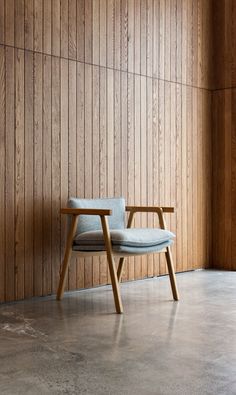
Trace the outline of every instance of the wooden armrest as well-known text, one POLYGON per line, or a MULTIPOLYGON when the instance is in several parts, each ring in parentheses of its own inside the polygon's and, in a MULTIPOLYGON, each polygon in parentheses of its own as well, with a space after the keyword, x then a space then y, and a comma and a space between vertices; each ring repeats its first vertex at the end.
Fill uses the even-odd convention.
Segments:
POLYGON ((162 212, 174 213, 174 207, 166 207, 148 206, 126 206, 126 211, 135 212, 156 212, 162 210, 162 212))
POLYGON ((97 215, 101 216, 110 215, 112 214, 112 210, 108 209, 98 209, 80 208, 62 208, 61 211, 62 214, 68 214, 77 216, 78 215, 97 215))

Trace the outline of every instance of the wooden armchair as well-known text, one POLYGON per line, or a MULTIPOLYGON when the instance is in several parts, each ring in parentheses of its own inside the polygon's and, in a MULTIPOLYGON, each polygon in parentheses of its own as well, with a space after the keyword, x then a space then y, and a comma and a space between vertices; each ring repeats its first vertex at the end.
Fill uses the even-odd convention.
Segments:
POLYGON ((108 263, 115 305, 117 313, 122 313, 123 309, 119 283, 122 277, 122 271, 125 257, 139 255, 144 255, 152 253, 165 253, 172 291, 173 297, 176 302, 179 298, 170 246, 173 242, 174 234, 165 229, 166 227, 163 213, 173 213, 175 208, 169 207, 153 207, 125 206, 125 202, 123 198, 102 199, 79 199, 71 198, 68 203, 69 207, 60 209, 62 214, 66 214, 70 216, 70 223, 65 251, 57 294, 58 301, 63 297, 65 282, 68 270, 71 253, 75 253, 79 256, 93 256, 106 254, 108 263), (135 213, 139 212, 152 212, 158 214, 159 220, 160 228, 131 228, 135 213), (128 222, 127 227, 125 227, 125 211, 129 212, 128 222), (120 257, 117 271, 114 260, 114 256, 120 257))

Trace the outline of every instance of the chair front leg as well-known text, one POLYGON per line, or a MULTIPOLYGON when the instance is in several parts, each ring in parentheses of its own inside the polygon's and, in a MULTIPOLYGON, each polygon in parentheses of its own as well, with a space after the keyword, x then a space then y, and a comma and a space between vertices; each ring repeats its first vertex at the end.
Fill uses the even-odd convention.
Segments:
POLYGON ((66 276, 68 272, 69 263, 71 255, 72 250, 72 246, 74 237, 77 227, 78 220, 78 216, 77 215, 73 215, 70 229, 68 234, 66 246, 62 267, 60 278, 60 280, 57 292, 57 300, 61 300, 63 296, 64 292, 66 276))
MULTIPOLYGON (((179 299, 179 297, 177 285, 176 278, 173 261, 172 255, 171 251, 170 246, 168 246, 165 253, 168 271, 170 280, 173 297, 174 300, 178 301, 179 299)), ((159 219, 160 226, 162 229, 166 229, 166 225, 162 209, 159 209, 157 212, 159 219)))
POLYGON ((119 280, 118 282, 116 267, 112 252, 112 248, 109 229, 107 218, 105 216, 101 216, 101 220, 106 250, 109 269, 110 274, 113 293, 116 310, 117 313, 119 314, 123 313, 123 307, 120 293, 119 280))
POLYGON ((172 289, 173 299, 177 301, 179 300, 179 296, 177 286, 175 273, 174 268, 173 260, 171 250, 169 245, 167 248, 167 250, 165 253, 167 264, 169 275, 171 286, 172 289))

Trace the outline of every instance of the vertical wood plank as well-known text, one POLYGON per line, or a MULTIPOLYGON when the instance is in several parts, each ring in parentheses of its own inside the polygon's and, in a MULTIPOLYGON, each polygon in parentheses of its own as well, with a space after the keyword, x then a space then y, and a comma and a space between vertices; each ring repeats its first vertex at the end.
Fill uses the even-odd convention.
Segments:
MULTIPOLYGON (((229 164, 228 162, 227 164, 231 170, 231 176, 226 178, 230 184, 231 181, 231 201, 229 204, 229 195, 228 200, 229 205, 227 208, 227 213, 228 217, 227 224, 227 231, 232 233, 228 237, 228 251, 227 258, 231 255, 231 259, 228 259, 230 269, 235 271, 236 265, 236 242, 235 238, 236 218, 235 212, 236 202, 235 196, 236 188, 236 127, 235 129, 236 121, 236 113, 235 108, 236 98, 235 89, 232 89, 230 93, 231 99, 231 133, 230 137, 227 132, 227 136, 229 140, 227 145, 229 150, 231 144, 231 161, 228 157, 229 164), (232 221, 230 225, 230 223, 230 216, 232 221), (229 250, 231 245, 231 251, 229 250)), ((234 82, 234 69, 232 77, 234 82)), ((234 18, 235 16, 235 4, 234 6, 234 18)))
POLYGON ((61 2, 61 48, 61 57, 66 58, 68 58, 69 52, 69 13, 68 0, 64 0, 62 1, 61 2))
POLYGON ((159 46, 160 42, 159 35, 159 1, 154 1, 153 6, 153 52, 152 71, 153 77, 157 78, 159 75, 159 46))
MULTIPOLYGON (((158 158, 159 162, 158 166, 159 172, 159 205, 163 205, 162 201, 165 201, 165 85, 164 81, 160 80, 159 82, 158 101, 158 158)), ((166 269, 166 263, 165 258, 163 254, 161 254, 160 259, 160 266, 159 270, 161 275, 165 273, 166 269)))
POLYGON ((0 19, 1 23, 0 24, 0 44, 5 44, 5 2, 4 0, 0 0, 0 19))
POLYGON ((99 28, 100 42, 100 66, 106 66, 106 58, 107 52, 106 54, 107 46, 107 22, 106 24, 107 19, 107 15, 106 0, 100 0, 100 10, 99 14, 100 22, 99 28))
MULTIPOLYGON (((165 81, 164 86, 164 133, 163 140, 164 148, 163 146, 164 152, 164 201, 169 207, 171 204, 171 160, 174 158, 171 158, 171 85, 169 81, 165 81)), ((166 223, 167 229, 170 229, 170 222, 171 216, 167 214, 166 219, 166 223)), ((168 272, 166 263, 162 266, 165 274, 169 273, 168 272)), ((164 259, 164 253, 163 256, 164 259)))
POLYGON ((92 31, 93 13, 92 0, 86 0, 85 3, 85 62, 91 64, 93 61, 93 47, 92 36, 93 38, 92 31))
MULTIPOLYGON (((113 129, 112 131, 109 130, 107 135, 107 90, 107 70, 104 68, 100 68, 100 88, 99 93, 100 93, 99 124, 100 130, 99 149, 100 155, 99 159, 99 163, 100 193, 100 197, 108 197, 108 179, 107 175, 108 163, 108 152, 110 148, 107 142, 108 138, 108 134, 113 133, 113 129)), ((107 261, 106 257, 101 257, 100 262, 100 273, 99 284, 106 284, 108 281, 108 268, 107 261)))
POLYGON ((203 0, 198 0, 198 86, 201 87, 203 86, 203 72, 202 61, 203 63, 202 55, 203 57, 202 48, 202 43, 203 39, 202 34, 202 26, 203 22, 202 17, 203 7, 202 9, 203 4, 203 0))
MULTIPOLYGON (((140 81, 141 85, 141 110, 140 114, 141 116, 140 121, 141 125, 140 130, 140 156, 141 154, 140 163, 140 201, 141 205, 146 206, 147 204, 147 147, 147 143, 146 139, 147 133, 147 106, 146 83, 146 77, 142 76, 140 81)), ((143 255, 142 260, 142 277, 147 277, 147 257, 143 255)), ((146 213, 142 213, 141 220, 141 227, 147 227, 147 217, 146 213)))
MULTIPOLYGON (((93 85, 92 76, 92 65, 86 65, 85 68, 85 126, 84 124, 85 132, 85 165, 86 163, 85 170, 85 198, 92 198, 92 182, 93 178, 92 169, 92 126, 93 128, 92 119, 92 83, 93 85)), ((93 283, 93 277, 92 258, 85 258, 85 275, 84 282, 85 287, 91 287, 93 283)))
POLYGON ((182 119, 181 123, 182 131, 181 150, 182 162, 182 206, 182 250, 183 271, 186 271, 188 269, 187 250, 188 239, 187 232, 187 121, 186 116, 187 112, 187 103, 186 86, 182 85, 182 113, 181 115, 182 119))
POLYGON ((115 173, 114 166, 114 71, 107 68, 107 167, 108 165, 107 172, 107 188, 108 197, 114 196, 115 187, 114 186, 114 171, 115 173))
POLYGON ((83 62, 85 58, 85 0, 77 0, 77 60, 83 62))
POLYGON ((205 195, 204 199, 206 199, 206 216, 205 220, 206 226, 206 243, 205 264, 207 268, 212 267, 212 220, 212 170, 213 166, 212 143, 213 138, 212 115, 212 91, 206 92, 205 98, 204 109, 205 114, 204 125, 205 154, 204 169, 206 168, 205 189, 205 195))
POLYGON ((165 80, 170 81, 171 77, 171 63, 170 65, 171 59, 171 29, 170 6, 172 0, 165 0, 165 11, 164 9, 165 15, 165 32, 164 55, 164 63, 165 67, 164 76, 165 80))
POLYGON ((35 53, 34 56, 34 125, 34 142, 33 140, 34 148, 34 295, 42 295, 43 291, 43 280, 42 276, 43 262, 43 172, 43 133, 42 129, 43 123, 43 58, 41 54, 35 53))
POLYGON ((106 114, 107 104, 107 73, 105 68, 99 68, 100 76, 100 87, 99 91, 100 95, 99 100, 100 100, 99 113, 99 128, 100 132, 99 145, 100 154, 99 159, 99 166, 100 172, 99 176, 100 182, 99 181, 100 197, 106 197, 107 195, 107 138, 107 118, 106 114))
POLYGON ((0 226, 1 230, 0 235, 0 300, 1 302, 5 301, 5 261, 5 235, 6 231, 5 226, 5 218, 6 214, 5 209, 5 186, 6 152, 6 138, 5 134, 6 126, 6 86, 5 63, 5 48, 2 46, 0 46, 0 186, 1 184, 0 193, 0 226))
MULTIPOLYGON (((187 256, 188 266, 191 267, 194 265, 193 260, 193 245, 195 241, 194 239, 193 232, 193 190, 192 182, 193 180, 193 170, 192 166, 193 160, 193 142, 192 133, 187 133, 187 175, 187 233, 188 237, 187 244, 187 256)), ((186 91, 187 111, 186 118, 187 130, 193 130, 193 115, 192 110, 193 112, 192 99, 192 87, 186 87, 186 91)))
POLYGON ((112 68, 114 67, 114 0, 107 0, 107 10, 106 14, 107 18, 106 17, 107 24, 106 22, 107 28, 107 44, 106 49, 107 57, 106 55, 107 61, 107 67, 112 68))
POLYGON ((120 96, 121 88, 121 75, 120 71, 115 70, 114 73, 114 170, 115 168, 114 177, 114 196, 117 197, 121 196, 122 182, 121 171, 122 173, 121 152, 121 94, 120 96))
POLYGON ((121 66, 121 63, 123 66, 123 58, 122 60, 123 51, 122 47, 123 43, 123 34, 122 36, 123 21, 122 16, 123 18, 123 14, 121 15, 122 10, 123 12, 122 5, 122 1, 120 0, 115 0, 114 5, 114 68, 120 70, 121 66))
POLYGON ((159 77, 160 79, 164 79, 165 77, 165 60, 166 62, 165 53, 165 5, 165 0, 160 0, 159 5, 159 77))
POLYGON ((134 50, 135 46, 134 42, 135 34, 134 30, 135 20, 134 14, 135 8, 135 1, 133 0, 129 0, 128 3, 128 72, 134 72, 134 50))
MULTIPOLYGON (((61 107, 60 111, 61 121, 60 119, 61 125, 60 124, 61 132, 61 150, 60 154, 61 158, 61 179, 60 183, 61 189, 61 207, 66 207, 68 198, 69 186, 69 162, 68 164, 69 156, 69 113, 69 85, 68 87, 69 80, 69 71, 68 60, 64 59, 61 59, 61 68, 60 83, 61 107)), ((63 259, 64 249, 65 244, 66 240, 67 222, 66 216, 61 216, 61 260, 63 259)))
POLYGON ((8 0, 10 1, 5 1, 5 44, 7 45, 14 46, 15 40, 15 36, 14 32, 15 22, 14 24, 15 19, 14 14, 14 0, 8 0))
POLYGON ((187 71, 187 84, 192 85, 193 83, 193 55, 192 46, 193 34, 192 15, 193 17, 192 8, 192 1, 188 1, 187 6, 187 71))
POLYGON ((233 109, 232 94, 233 90, 225 90, 223 94, 225 99, 224 102, 225 105, 224 110, 224 128, 225 132, 224 141, 224 172, 225 170, 224 179, 224 199, 225 203, 224 210, 224 222, 225 234, 224 257, 225 261, 224 268, 230 270, 232 269, 232 261, 235 260, 234 256, 231 252, 234 251, 234 243, 232 244, 234 224, 235 215, 234 212, 234 202, 235 204, 234 193, 235 189, 234 187, 235 181, 234 176, 235 172, 234 167, 234 148, 235 138, 232 126, 233 126, 232 121, 233 121, 232 116, 234 113, 233 109))
MULTIPOLYGON (((152 82, 152 134, 153 156, 153 205, 158 206, 161 204, 159 190, 159 157, 158 153, 159 141, 159 107, 158 109, 159 101, 159 79, 153 79, 152 82)), ((160 259, 160 255, 155 255, 154 257, 153 272, 154 276, 159 275, 160 259)), ((154 226, 159 228, 159 222, 157 216, 154 216, 154 226)))
POLYGON ((51 46, 52 48, 51 41, 51 35, 52 37, 51 31, 51 27, 52 7, 52 1, 50 0, 43 0, 43 50, 44 54, 51 54, 51 46))
MULTIPOLYGON (((76 144, 77 152, 77 191, 76 196, 83 198, 84 197, 85 179, 85 137, 84 133, 85 131, 84 127, 85 117, 85 64, 77 62, 77 146, 76 144)), ((84 288, 84 259, 81 258, 77 260, 77 288, 84 288)))
MULTIPOLYGON (((153 81, 151 78, 147 78, 147 111, 146 109, 147 117, 147 139, 146 146, 147 168, 147 177, 146 181, 147 185, 147 205, 152 206, 154 205, 153 192, 153 166, 154 168, 153 157, 153 113, 152 90, 152 85, 153 81)), ((148 255, 146 259, 147 259, 147 276, 152 277, 154 273, 153 270, 153 255, 148 255)), ((153 216, 152 214, 147 217, 147 227, 153 228, 154 224, 153 216)))
POLYGON ((34 50, 40 52, 42 52, 43 48, 43 2, 40 0, 34 0, 34 50))
MULTIPOLYGON (((99 103, 99 92, 100 88, 99 77, 99 70, 98 66, 93 66, 92 71, 92 91, 93 89, 92 96, 93 94, 92 101, 92 115, 93 119, 92 130, 92 148, 91 146, 92 156, 92 197, 98 198, 100 194, 99 188, 100 184, 100 179, 99 164, 100 160, 99 141, 99 103)), ((95 286, 99 285, 99 269, 100 263, 97 257, 93 259, 93 280, 92 284, 95 286)))
POLYGON ((176 19, 176 67, 176 81, 179 83, 183 82, 182 81, 182 9, 183 5, 182 4, 182 0, 177 0, 176 19))
MULTIPOLYGON (((170 230, 176 234, 176 179, 177 175, 176 162, 176 144, 171 143, 176 141, 177 130, 176 119, 176 84, 171 82, 170 90, 171 88, 170 95, 170 101, 171 99, 170 107, 170 115, 171 119, 170 132, 170 168, 171 166, 170 175, 170 205, 175 208, 175 213, 170 216, 170 230)), ((176 242, 171 246, 175 269, 176 271, 176 261, 177 257, 176 256, 177 249, 176 242)))
POLYGON ((56 57, 52 57, 52 127, 52 138, 51 142, 52 146, 51 148, 52 152, 52 254, 53 258, 52 263, 52 292, 56 292, 57 287, 59 280, 60 263, 61 259, 60 251, 61 233, 61 224, 60 211, 61 199, 60 180, 61 172, 60 165, 61 167, 60 152, 60 138, 61 140, 60 129, 60 60, 56 57))
POLYGON ((6 202, 5 206, 6 210, 6 215, 5 219, 6 223, 6 234, 5 238, 6 246, 6 285, 5 283, 6 300, 11 301, 15 299, 15 286, 14 282, 15 274, 14 268, 15 262, 15 192, 15 129, 15 96, 14 92, 15 80, 15 70, 14 63, 15 51, 13 48, 7 47, 5 51, 6 55, 6 122, 6 173, 5 171, 6 181, 5 190, 6 202))
MULTIPOLYGON (((127 202, 128 192, 128 154, 127 150, 128 142, 127 134, 128 130, 127 131, 128 113, 127 115, 128 107, 128 100, 127 96, 128 92, 128 88, 127 73, 121 71, 121 99, 122 97, 121 104, 121 189, 120 196, 123 196, 127 202)), ((127 260, 125 260, 124 265, 123 275, 122 276, 123 280, 128 280, 128 267, 127 260)))
POLYGON ((170 80, 172 81, 176 81, 177 58, 177 4, 176 0, 172 0, 170 3, 170 69, 171 67, 170 74, 170 80))
POLYGON ((77 11, 76 0, 69 0, 69 44, 68 55, 70 59, 72 59, 76 60, 77 58, 77 27, 76 23, 77 19, 77 11))
MULTIPOLYGON (((212 39, 212 11, 214 8, 214 3, 210 1, 206 1, 203 6, 204 7, 202 15, 202 34, 203 38, 202 45, 202 52, 203 56, 202 60, 203 74, 203 78, 204 78, 202 86, 206 88, 212 87, 212 70, 214 66, 212 63, 212 56, 208 56, 211 54, 213 37, 212 39)), ((226 63, 230 65, 229 66, 231 69, 231 63, 234 52, 232 46, 234 41, 232 33, 233 33, 231 23, 226 23, 226 28, 230 29, 229 30, 229 34, 227 36, 227 42, 229 50, 229 61, 226 63)), ((228 7, 230 16, 229 16, 228 20, 235 17, 235 14, 233 17, 233 9, 232 4, 234 4, 234 1, 231 1, 228 7)), ((232 73, 230 69, 229 75, 230 76, 229 83, 227 86, 231 86, 232 78, 232 73)))
POLYGON ((24 162, 25 184, 25 194, 24 198, 25 212, 25 243, 24 247, 25 261, 25 271, 24 275, 25 289, 25 297, 33 297, 33 266, 34 262, 33 245, 33 224, 34 202, 33 180, 34 174, 34 160, 33 156, 34 152, 33 145, 33 70, 33 53, 27 51, 25 54, 25 122, 25 155, 24 162))
POLYGON ((187 27, 188 25, 187 20, 188 0, 182 0, 182 46, 181 51, 182 55, 181 59, 182 67, 182 73, 181 71, 182 77, 181 82, 184 84, 188 83, 187 82, 187 27))
MULTIPOLYGON (((77 102, 76 87, 76 61, 69 61, 69 75, 68 98, 68 133, 69 143, 68 152, 68 197, 76 196, 77 189, 76 158, 77 155, 76 150, 77 141, 76 130, 77 126, 76 113, 77 102)), ((68 275, 69 285, 69 289, 76 289, 77 278, 76 271, 76 258, 72 257, 68 275)))
MULTIPOLYGON (((140 164, 141 160, 141 105, 141 85, 140 76, 135 75, 135 82, 134 80, 135 85, 134 90, 135 88, 135 133, 134 150, 135 150, 134 154, 135 174, 134 173, 135 183, 134 189, 135 193, 135 205, 139 205, 141 200, 141 192, 140 188, 141 174, 140 164)), ((142 272, 141 257, 135 257, 135 264, 134 271, 135 279, 141 278, 142 272)), ((140 215, 138 212, 135 216, 135 227, 141 227, 141 220, 140 215)))
POLYGON ((93 54, 92 56, 93 60, 93 64, 99 65, 100 63, 100 38, 99 34, 100 24, 100 4, 99 0, 95 0, 92 4, 93 9, 92 12, 93 16, 92 31, 92 36, 93 54))
POLYGON ((152 77, 153 73, 153 47, 156 45, 153 42, 153 2, 152 0, 148 0, 147 5, 147 29, 146 27, 147 41, 147 76, 152 77))
POLYGON ((128 6, 127 1, 129 0, 121 0, 121 66, 120 64, 121 70, 126 71, 128 70, 128 6))
POLYGON ((25 148, 24 123, 24 54, 23 50, 17 49, 15 52, 15 227, 14 225, 15 233, 15 295, 16 299, 24 299, 24 254, 25 232, 24 205, 25 183, 24 152, 25 148))
POLYGON ((140 4, 140 0, 135 0, 135 17, 134 15, 135 21, 135 38, 134 40, 135 44, 135 48, 134 52, 135 52, 134 58, 135 64, 135 73, 140 74, 141 72, 141 52, 140 33, 141 29, 140 27, 141 21, 140 17, 141 9, 140 4))
POLYGON ((141 73, 142 75, 146 75, 147 71, 147 17, 146 0, 141 0, 140 21, 140 26, 141 32, 140 43, 141 49, 140 47, 141 55, 141 73))
MULTIPOLYGON (((198 215, 197 204, 197 172, 198 168, 197 153, 197 144, 193 143, 192 152, 192 178, 193 182, 192 189, 193 198, 192 202, 193 224, 193 235, 198 235, 197 222, 198 215)), ((192 136, 193 142, 197 141, 198 133, 198 114, 197 107, 198 103, 197 100, 197 88, 193 88, 192 93, 192 112, 193 116, 192 123, 192 136)), ((198 244, 196 238, 194 237, 192 254, 193 258, 193 267, 196 268, 198 259, 198 244)))
POLYGON ((182 110, 182 95, 181 84, 177 84, 176 89, 176 251, 177 257, 176 266, 178 272, 182 271, 183 267, 182 242, 182 169, 182 110))
POLYGON ((52 251, 51 228, 52 226, 51 209, 52 204, 51 199, 52 196, 51 185, 52 170, 51 165, 51 57, 45 54, 43 57, 43 139, 42 143, 43 147, 43 170, 42 174, 43 188, 43 294, 46 295, 51 292, 51 273, 52 251))
POLYGON ((198 55, 199 57, 198 50, 198 2, 193 1, 192 8, 193 6, 192 13, 192 30, 193 28, 192 37, 192 52, 193 60, 192 58, 193 64, 193 70, 192 83, 194 87, 198 86, 198 55))
POLYGON ((18 48, 24 49, 24 0, 16 0, 14 1, 15 21, 15 26, 14 30, 15 36, 14 45, 18 48))
MULTIPOLYGON (((128 123, 127 128, 127 141, 128 159, 127 157, 128 163, 128 195, 127 199, 129 204, 134 205, 135 201, 135 192, 134 188, 135 184, 135 164, 134 166, 135 160, 134 152, 135 142, 135 129, 134 131, 135 123, 135 117, 134 119, 135 107, 134 109, 135 98, 134 83, 135 79, 133 74, 128 74, 128 84, 127 107, 128 112, 127 117, 128 117, 127 121, 128 123)), ((134 259, 133 257, 129 259, 128 272, 129 270, 128 277, 129 281, 134 279, 134 259)))
POLYGON ((35 0, 27 0, 24 5, 25 8, 24 13, 25 11, 24 26, 24 31, 25 37, 24 48, 26 49, 33 50, 33 32, 34 28, 33 21, 34 1, 35 0))
POLYGON ((60 30, 61 26, 60 25, 61 15, 60 4, 60 0, 52 0, 52 55, 56 56, 60 56, 60 30))

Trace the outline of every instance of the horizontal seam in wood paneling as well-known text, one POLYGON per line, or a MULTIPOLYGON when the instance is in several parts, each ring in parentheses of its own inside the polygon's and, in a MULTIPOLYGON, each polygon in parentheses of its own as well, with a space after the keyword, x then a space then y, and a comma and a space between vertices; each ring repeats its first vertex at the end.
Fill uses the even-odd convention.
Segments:
POLYGON ((229 90, 233 89, 231 90, 236 89, 236 86, 232 86, 230 87, 220 88, 212 89, 213 94, 215 91, 220 91, 229 90))
POLYGON ((137 76, 144 77, 155 80, 160 81, 176 84, 187 87, 203 90, 210 92, 214 91, 212 90, 214 89, 193 85, 177 81, 174 81, 153 76, 150 76, 146 74, 137 73, 128 71, 126 70, 114 68, 115 67, 103 66, 98 64, 86 62, 81 61, 67 57, 59 56, 60 55, 49 54, 39 51, 32 50, 9 45, 7 44, 0 44, 1 47, 11 48, 16 49, 35 54, 40 54, 44 56, 61 59, 71 61, 69 62, 74 62, 87 65, 94 66, 104 69, 118 71, 118 72, 127 73, 127 75, 133 75, 137 76))

